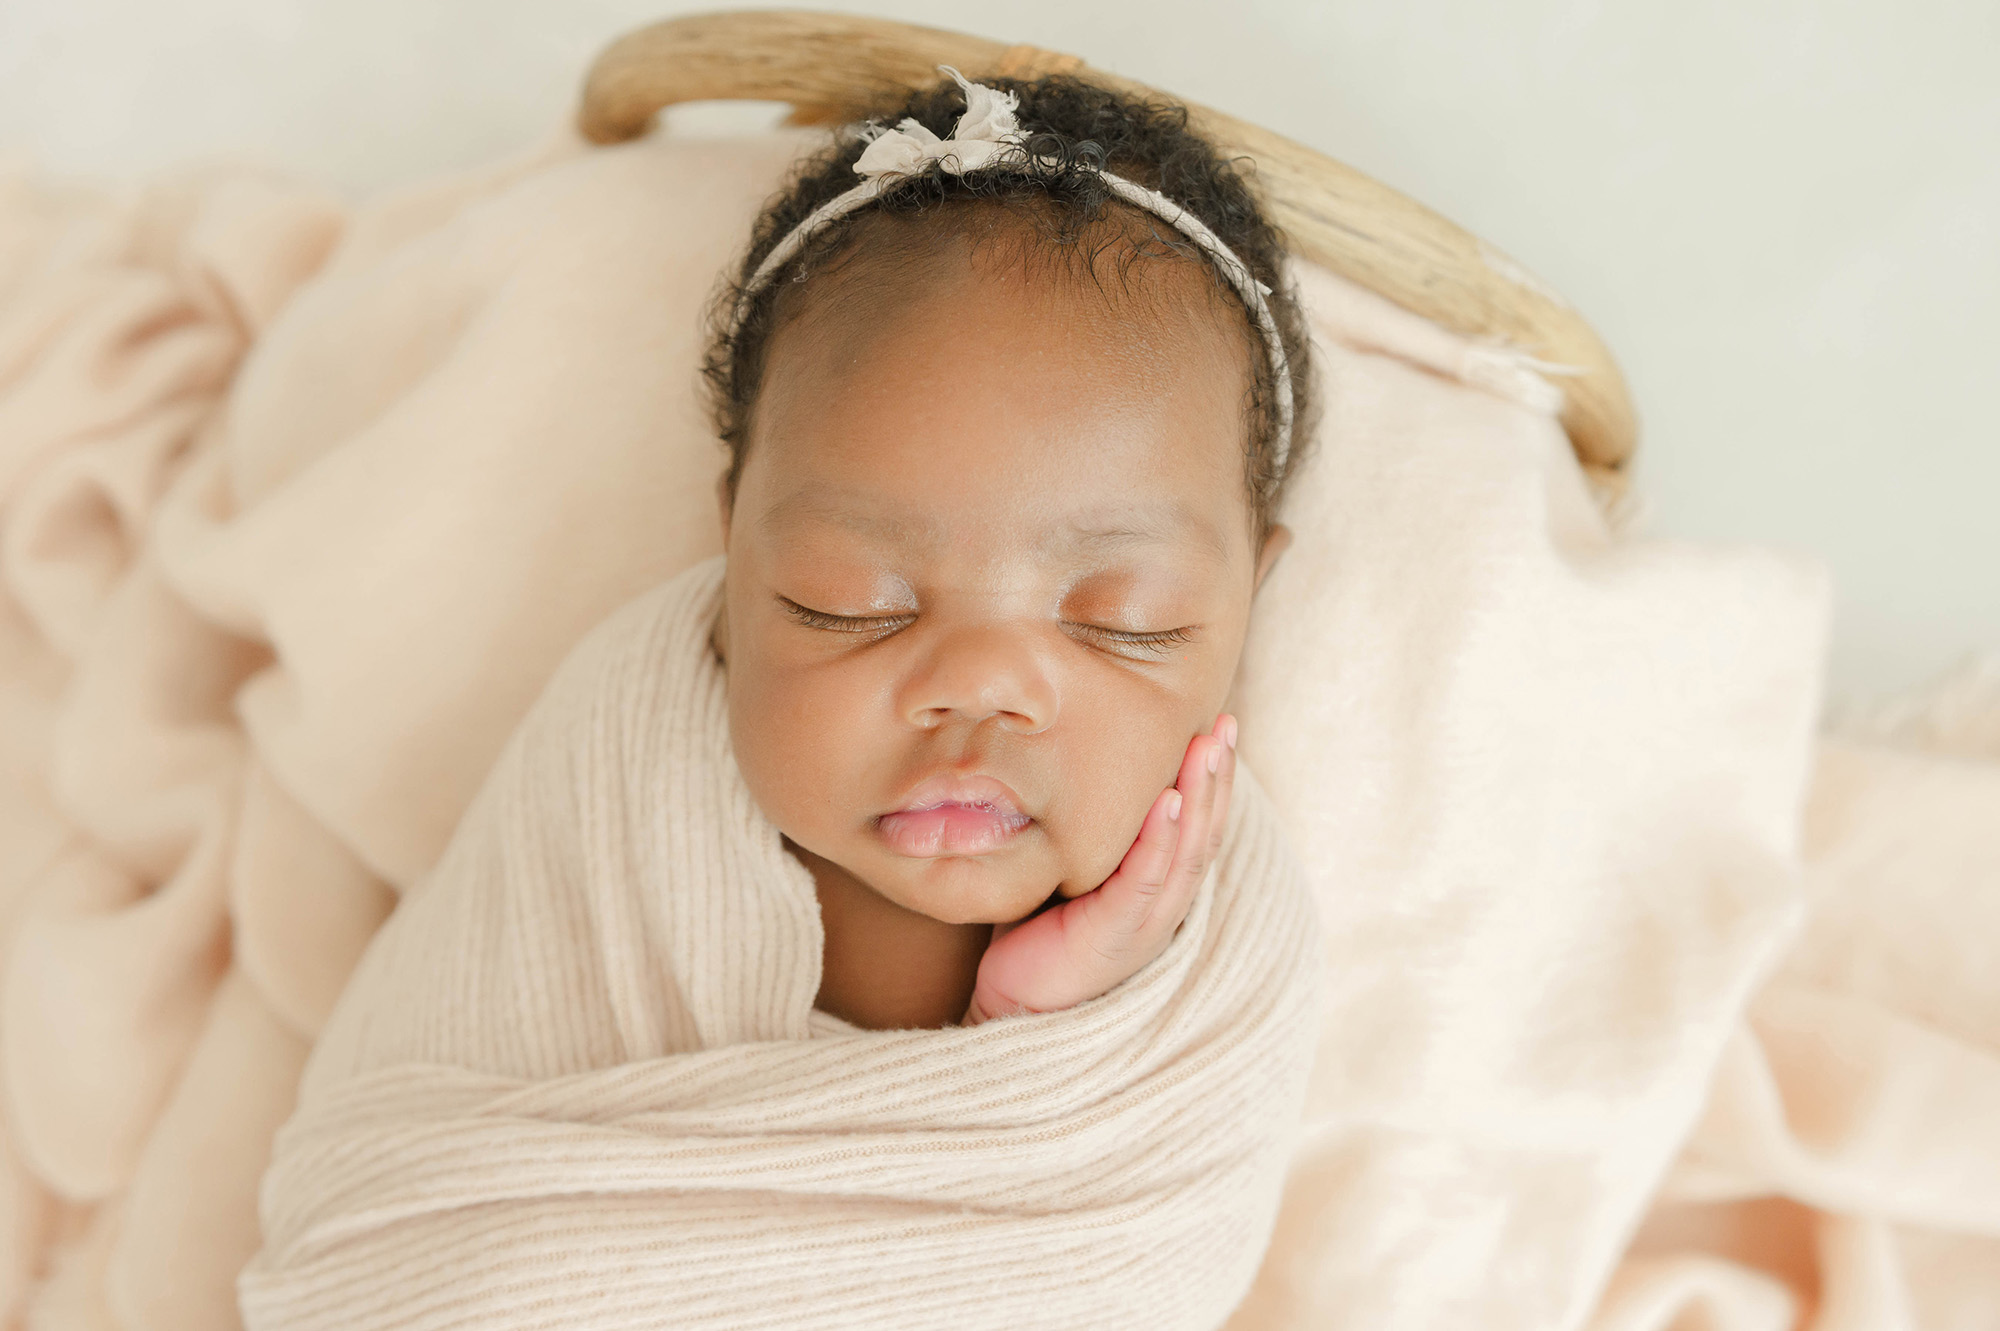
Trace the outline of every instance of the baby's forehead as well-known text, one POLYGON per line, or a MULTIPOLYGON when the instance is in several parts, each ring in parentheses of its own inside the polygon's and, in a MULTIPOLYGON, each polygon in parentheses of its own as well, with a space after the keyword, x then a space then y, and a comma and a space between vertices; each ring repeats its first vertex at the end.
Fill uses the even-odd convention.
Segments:
POLYGON ((1222 337, 1210 322, 1190 312, 1172 316, 1157 305, 1114 302, 1061 287, 1028 281, 1011 271, 969 265, 934 273, 923 283, 899 281, 892 298, 872 289, 845 300, 836 292, 772 338, 764 385, 750 423, 753 448, 782 423, 783 430, 874 429, 873 417, 896 417, 900 423, 934 422, 933 445, 948 448, 957 436, 980 436, 987 422, 1009 428, 1065 410, 1074 418, 1113 410, 1137 415, 1164 406, 1240 451, 1247 443, 1248 358, 1241 338, 1222 337))
POLYGON ((967 247, 915 273, 845 267, 813 277, 828 284, 772 338, 763 386, 751 416, 737 497, 766 534, 815 522, 880 542, 965 539, 1001 526, 1036 545, 1224 543, 1254 522, 1248 479, 1250 356, 1246 335, 1219 330, 1195 293, 1174 313, 1157 299, 1109 295, 967 247))

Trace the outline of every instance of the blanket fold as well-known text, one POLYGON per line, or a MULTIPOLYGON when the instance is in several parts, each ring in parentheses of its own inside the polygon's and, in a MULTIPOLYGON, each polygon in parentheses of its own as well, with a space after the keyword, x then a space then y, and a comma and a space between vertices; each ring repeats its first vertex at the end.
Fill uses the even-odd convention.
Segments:
POLYGON ((812 880, 753 802, 729 753, 724 673, 708 642, 723 576, 718 556, 634 599, 585 636, 513 735, 442 858, 375 938, 316 1047, 263 1187, 264 1248, 240 1280, 249 1327, 595 1327, 676 1326, 1213 1327, 1249 1288, 1273 1224, 1317 1031, 1321 950, 1313 903, 1267 799, 1251 777, 1240 778, 1224 850, 1167 951, 1110 993, 1072 1009, 940 1030, 860 1031, 814 1010, 823 941, 812 880))

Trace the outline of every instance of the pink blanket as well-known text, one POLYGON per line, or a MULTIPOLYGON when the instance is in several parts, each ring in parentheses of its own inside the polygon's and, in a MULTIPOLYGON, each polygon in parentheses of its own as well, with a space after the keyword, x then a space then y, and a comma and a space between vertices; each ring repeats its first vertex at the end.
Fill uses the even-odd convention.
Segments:
MULTIPOLYGON (((1870 740, 1813 741, 1823 600, 1814 576, 1774 557, 1613 535, 1550 418, 1553 390, 1502 350, 1471 346, 1322 273, 1305 271, 1332 403, 1320 458, 1290 517, 1301 537, 1267 586, 1238 692, 1245 748, 1314 878, 1327 933, 1326 1023, 1299 1152, 1264 1269, 1232 1328, 1363 1325, 1661 1331, 1702 1314, 1727 1331, 2000 1326, 2000 688, 1972 689, 1942 721, 1870 740)), ((714 550, 714 450, 693 394, 699 306, 797 139, 580 146, 560 138, 510 164, 348 210, 309 190, 235 171, 186 176, 117 197, 0 181, 0 1089, 0 1306, 40 1327, 232 1328, 236 1275, 258 1246, 257 1185, 307 1051, 350 969, 401 890, 426 874, 507 737, 566 651, 608 610, 714 550)))

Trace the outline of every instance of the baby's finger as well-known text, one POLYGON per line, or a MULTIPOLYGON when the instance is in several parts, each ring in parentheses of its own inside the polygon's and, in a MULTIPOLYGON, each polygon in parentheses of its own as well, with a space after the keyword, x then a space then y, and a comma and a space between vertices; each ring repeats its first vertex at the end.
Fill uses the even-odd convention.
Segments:
POLYGON ((1227 825, 1229 805, 1237 763, 1236 745, 1238 729, 1236 718, 1226 713, 1219 718, 1214 732, 1224 745, 1222 760, 1217 777, 1214 803, 1210 821, 1210 834, 1208 846, 1208 858, 1212 861, 1219 853, 1227 825))
POLYGON ((1147 896, 1158 891, 1165 882, 1173 862, 1181 831, 1179 823, 1184 805, 1184 797, 1178 789, 1167 789, 1156 798, 1143 823, 1139 834, 1107 884, 1114 880, 1138 890, 1138 895, 1147 896))
POLYGON ((1224 744, 1212 735, 1201 735, 1191 742, 1178 785, 1188 796, 1183 814, 1181 832, 1165 889, 1160 894, 1158 915, 1165 918, 1168 930, 1177 926, 1207 865, 1218 781, 1224 761, 1224 744))

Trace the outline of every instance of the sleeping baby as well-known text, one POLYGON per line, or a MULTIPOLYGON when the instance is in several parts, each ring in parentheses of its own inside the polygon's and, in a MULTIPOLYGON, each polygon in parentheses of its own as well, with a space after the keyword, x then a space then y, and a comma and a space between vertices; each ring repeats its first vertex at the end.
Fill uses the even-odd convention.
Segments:
POLYGON ((807 161, 759 219, 740 273, 719 301, 706 370, 729 463, 719 485, 725 551, 626 604, 579 642, 512 737, 444 855, 378 934, 320 1040, 263 1185, 264 1245, 239 1287, 249 1327, 1219 1327, 1248 1287, 1273 1223, 1315 1034, 1319 936, 1304 883, 1224 713, 1258 586, 1289 539, 1276 514, 1307 437, 1308 345, 1276 235, 1236 168, 1187 128, 1185 113, 1069 78, 975 83, 952 77, 807 161))

